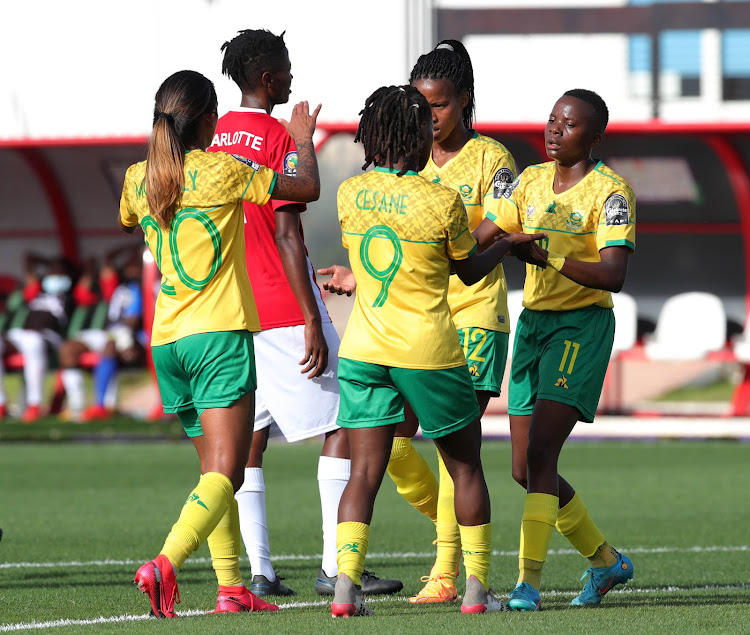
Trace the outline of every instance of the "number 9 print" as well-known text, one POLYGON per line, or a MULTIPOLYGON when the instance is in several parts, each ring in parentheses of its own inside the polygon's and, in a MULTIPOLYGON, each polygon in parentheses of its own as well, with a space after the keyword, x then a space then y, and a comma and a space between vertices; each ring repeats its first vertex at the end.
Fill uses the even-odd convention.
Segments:
POLYGON ((384 225, 376 225, 367 230, 360 245, 360 257, 366 272, 381 283, 381 290, 373 304, 375 308, 383 306, 387 299, 389 287, 393 280, 403 260, 403 254, 399 238, 393 229, 384 225), (382 238, 387 240, 393 245, 394 253, 391 263, 383 270, 376 269, 369 256, 371 241, 376 238, 382 238))

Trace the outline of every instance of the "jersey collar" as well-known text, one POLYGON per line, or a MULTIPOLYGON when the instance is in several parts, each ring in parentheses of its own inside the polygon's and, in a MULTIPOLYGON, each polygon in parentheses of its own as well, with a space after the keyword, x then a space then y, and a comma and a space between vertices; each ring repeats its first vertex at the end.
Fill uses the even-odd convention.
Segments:
MULTIPOLYGON (((394 174, 398 174, 401 170, 396 169, 379 166, 374 168, 374 171, 394 174)), ((407 170, 403 175, 414 175, 418 176, 418 172, 411 170, 407 170)))
POLYGON ((229 112, 255 113, 260 114, 269 114, 263 109, 239 106, 231 109, 229 112))

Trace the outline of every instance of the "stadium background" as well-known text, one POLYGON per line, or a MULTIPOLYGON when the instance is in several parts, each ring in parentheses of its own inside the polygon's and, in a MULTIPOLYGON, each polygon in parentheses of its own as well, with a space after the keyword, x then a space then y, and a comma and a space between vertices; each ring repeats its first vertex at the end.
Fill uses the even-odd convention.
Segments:
MULTIPOLYGON (((599 0, 490 2, 485 0, 385 0, 377 5, 339 0, 262 4, 234 0, 140 1, 119 5, 116 20, 101 15, 96 1, 70 2, 13 3, 9 12, 14 27, 0 43, 3 59, 19 61, 1 66, 0 187, 0 275, 20 279, 24 252, 62 253, 76 260, 100 254, 124 241, 114 223, 125 168, 144 157, 154 90, 166 75, 184 67, 198 70, 215 80, 221 113, 239 101, 236 87, 220 74, 220 45, 242 27, 285 31, 295 77, 290 105, 276 108, 274 116, 286 117, 297 99, 324 103, 317 136, 323 185, 322 198, 305 215, 306 238, 315 265, 346 261, 335 218, 335 192, 339 182, 360 170, 362 150, 351 142, 360 106, 375 86, 405 82, 415 58, 442 37, 462 38, 472 56, 476 76, 477 130, 500 139, 513 153, 520 168, 545 159, 540 136, 549 107, 563 90, 580 85, 602 93, 610 108, 611 124, 599 155, 632 182, 638 198, 638 254, 631 261, 625 292, 636 298, 639 342, 620 361, 628 408, 639 402, 638 384, 653 385, 650 375, 673 378, 660 389, 724 375, 740 378, 732 341, 746 330, 750 256, 750 2, 666 2, 599 0), (691 290, 717 295, 725 312, 725 339, 720 350, 695 355, 689 367, 664 360, 645 365, 641 337, 655 330, 666 299, 691 290)), ((523 270, 511 261, 507 266, 510 289, 520 289, 523 270)), ((700 331, 704 326, 699 309, 683 316, 700 331)), ((343 329, 348 306, 336 301, 337 326, 343 329)), ((744 413, 746 404, 738 396, 727 412, 744 413)), ((620 410, 622 399, 606 402, 605 408, 620 410)))

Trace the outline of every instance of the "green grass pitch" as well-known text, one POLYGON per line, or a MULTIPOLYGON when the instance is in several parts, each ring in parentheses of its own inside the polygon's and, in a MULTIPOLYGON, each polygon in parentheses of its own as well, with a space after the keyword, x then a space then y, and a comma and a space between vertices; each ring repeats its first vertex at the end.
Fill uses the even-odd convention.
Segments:
MULTIPOLYGON (((265 461, 269 523, 274 564, 298 596, 277 601, 286 608, 275 614, 202 615, 215 603, 216 582, 205 545, 186 563, 179 577, 182 602, 177 609, 186 616, 177 620, 146 619, 148 601, 131 583, 137 566, 156 555, 197 477, 198 461, 191 444, 180 440, 84 443, 9 443, 7 434, 0 446, 0 526, 5 531, 0 545, 0 632, 25 631, 63 633, 135 632, 222 633, 258 632, 305 633, 363 631, 377 634, 465 632, 625 633, 750 632, 750 505, 747 501, 750 478, 750 445, 734 442, 570 443, 563 452, 560 470, 577 488, 608 540, 633 558, 636 578, 622 591, 611 592, 597 609, 574 609, 567 606, 583 583, 578 581, 588 564, 555 534, 544 573, 541 613, 461 616, 458 605, 411 606, 405 599, 421 587, 420 580, 432 563, 434 527, 400 499, 387 475, 376 504, 367 567, 381 576, 402 578, 406 589, 396 597, 371 599, 375 617, 333 621, 326 602, 314 594, 313 585, 320 562, 321 536, 316 471, 320 443, 270 444, 265 461)), ((493 535, 492 585, 503 596, 513 587, 517 573, 518 534, 524 493, 510 478, 510 448, 507 442, 487 441, 483 451, 485 470, 492 497, 493 535)), ((420 443, 416 445, 435 467, 433 444, 420 443)), ((249 579, 249 565, 243 560, 243 570, 249 579)))

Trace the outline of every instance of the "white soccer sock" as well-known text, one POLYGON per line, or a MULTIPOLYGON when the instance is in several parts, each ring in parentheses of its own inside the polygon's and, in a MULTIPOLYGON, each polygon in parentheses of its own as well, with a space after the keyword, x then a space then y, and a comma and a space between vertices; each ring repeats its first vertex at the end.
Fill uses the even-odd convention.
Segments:
POLYGON ((75 368, 64 368, 61 373, 63 386, 66 392, 68 408, 74 416, 79 414, 83 411, 85 404, 85 392, 83 370, 75 368))
POLYGON ((321 503, 323 538, 323 552, 322 567, 325 574, 330 577, 338 576, 337 555, 337 531, 339 502, 350 477, 351 467, 351 460, 325 456, 320 456, 318 468, 318 479, 321 503))
POLYGON ((272 583, 276 577, 270 558, 270 549, 267 523, 265 499, 265 486, 262 468, 245 468, 245 479, 242 485, 235 495, 238 504, 240 519, 240 528, 244 544, 250 560, 252 575, 263 575, 272 583))
POLYGON ((16 334, 14 343, 23 356, 24 360, 24 378, 26 385, 26 392, 27 406, 40 406, 42 399, 44 378, 47 366, 47 358, 44 339, 39 332, 30 330, 22 330, 16 334))

